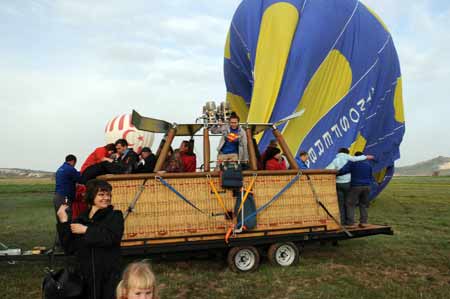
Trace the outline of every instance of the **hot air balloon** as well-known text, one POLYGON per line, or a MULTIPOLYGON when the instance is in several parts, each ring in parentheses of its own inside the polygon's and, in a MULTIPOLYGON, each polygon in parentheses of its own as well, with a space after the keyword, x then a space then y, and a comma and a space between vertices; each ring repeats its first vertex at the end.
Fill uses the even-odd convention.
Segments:
POLYGON ((138 130, 131 122, 131 114, 122 114, 111 119, 107 124, 105 128, 105 143, 113 143, 119 139, 126 139, 130 147, 132 147, 135 152, 140 153, 143 147, 151 147, 153 143, 154 139, 154 134, 149 132, 138 130))
MULTIPOLYGON (((302 150, 309 153, 309 167, 314 168, 325 168, 334 158, 339 148, 350 147, 352 152, 361 151, 375 155, 377 160, 373 165, 376 182, 372 189, 372 197, 382 190, 392 177, 394 161, 400 158, 399 147, 405 131, 402 92, 402 81, 398 56, 390 32, 378 15, 360 1, 354 0, 286 0, 282 1, 266 0, 257 1, 243 0, 235 12, 227 37, 225 47, 224 72, 228 101, 235 112, 249 122, 274 122, 304 108, 304 116, 290 121, 279 127, 293 154, 297 156, 302 150)), ((265 148, 271 139, 270 133, 265 133, 257 138, 261 150, 265 148)))

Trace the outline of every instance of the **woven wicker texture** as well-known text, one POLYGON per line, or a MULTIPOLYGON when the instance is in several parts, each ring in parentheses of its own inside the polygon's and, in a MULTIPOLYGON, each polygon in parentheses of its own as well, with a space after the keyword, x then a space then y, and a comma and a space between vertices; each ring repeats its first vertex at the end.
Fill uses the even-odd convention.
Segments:
MULTIPOLYGON (((167 187, 153 177, 146 181, 144 190, 136 203, 135 208, 126 219, 125 226, 124 240, 143 239, 154 239, 172 237, 181 237, 218 234, 217 238, 221 238, 233 221, 225 218, 223 209, 210 185, 209 180, 213 182, 224 202, 226 209, 230 211, 234 209, 235 200, 231 190, 221 189, 218 176, 210 178, 206 177, 184 178, 163 178, 167 182, 202 211, 198 211, 185 202, 167 187)), ((316 202, 306 176, 303 175, 277 200, 269 207, 257 215, 257 227, 252 231, 287 229, 322 226, 329 230, 335 230, 339 228, 334 222, 316 202)), ((257 209, 266 203, 295 177, 295 173, 278 175, 257 176, 253 188, 253 194, 257 209)), ((319 198, 335 218, 339 220, 339 211, 337 202, 335 182, 335 174, 312 174, 310 178, 319 198)), ((113 205, 125 213, 143 184, 144 179, 110 180, 113 187, 113 205)), ((253 176, 244 176, 244 186, 249 186, 253 176)))

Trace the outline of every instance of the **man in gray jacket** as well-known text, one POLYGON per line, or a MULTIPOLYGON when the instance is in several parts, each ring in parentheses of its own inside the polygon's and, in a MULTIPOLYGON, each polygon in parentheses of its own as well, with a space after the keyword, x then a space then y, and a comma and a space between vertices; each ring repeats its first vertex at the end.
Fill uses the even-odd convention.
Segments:
POLYGON ((248 159, 248 155, 247 140, 246 132, 240 127, 239 123, 240 119, 235 113, 232 113, 229 120, 229 124, 219 124, 219 126, 211 128, 211 132, 215 134, 221 134, 222 136, 217 149, 218 151, 217 163, 219 164, 225 161, 239 161, 243 163, 247 163, 248 159))

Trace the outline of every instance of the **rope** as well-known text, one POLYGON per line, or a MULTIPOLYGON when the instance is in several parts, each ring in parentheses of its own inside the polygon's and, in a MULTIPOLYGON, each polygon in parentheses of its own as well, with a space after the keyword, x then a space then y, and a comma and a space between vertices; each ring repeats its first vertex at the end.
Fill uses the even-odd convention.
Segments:
POLYGON ((142 194, 145 188, 145 185, 148 179, 145 179, 139 188, 133 200, 130 204, 125 213, 124 217, 124 221, 125 221, 129 214, 134 211, 135 206, 138 200, 142 194))
POLYGON ((226 216, 228 214, 228 210, 226 208, 222 198, 221 197, 218 192, 217 189, 213 183, 211 178, 208 174, 207 178, 209 181, 209 183, 219 203, 223 209, 226 216))
POLYGON ((255 174, 254 173, 253 178, 249 186, 246 190, 246 192, 243 197, 241 201, 240 207, 239 208, 237 214, 239 214, 239 213, 243 207, 245 202, 246 201, 249 194, 250 193, 253 186, 256 180, 257 176, 257 174, 255 174))
MULTIPOLYGON (((246 217, 243 222, 245 223, 247 221, 254 217, 259 213, 265 210, 266 209, 274 202, 285 192, 301 177, 302 173, 302 171, 298 172, 296 176, 285 186, 271 199, 265 204, 259 208, 254 212, 246 217)), ((236 228, 241 226, 241 225, 240 221, 235 227, 236 228)))
POLYGON ((154 177, 158 180, 165 186, 179 197, 185 202, 192 207, 203 214, 207 214, 205 212, 200 209, 194 204, 185 197, 172 186, 166 181, 161 177, 157 176, 158 177, 154 177))
POLYGON ((310 177, 308 176, 310 175, 306 175, 308 183, 309 184, 313 194, 314 199, 315 199, 318 204, 327 214, 346 234, 348 237, 352 237, 353 235, 334 217, 320 200, 313 185, 310 177))

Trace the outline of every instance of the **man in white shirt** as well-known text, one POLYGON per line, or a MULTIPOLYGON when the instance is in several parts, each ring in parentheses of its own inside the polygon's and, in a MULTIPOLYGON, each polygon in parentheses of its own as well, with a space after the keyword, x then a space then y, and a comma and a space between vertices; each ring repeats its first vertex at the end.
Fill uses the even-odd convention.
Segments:
MULTIPOLYGON (((347 225, 347 217, 345 207, 345 203, 347 199, 350 189, 351 177, 351 173, 336 176, 336 184, 338 200, 341 222, 342 225, 347 225)), ((335 158, 326 169, 340 170, 349 162, 356 162, 366 160, 373 160, 374 156, 370 155, 354 156, 350 156, 348 148, 340 148, 335 158)))

